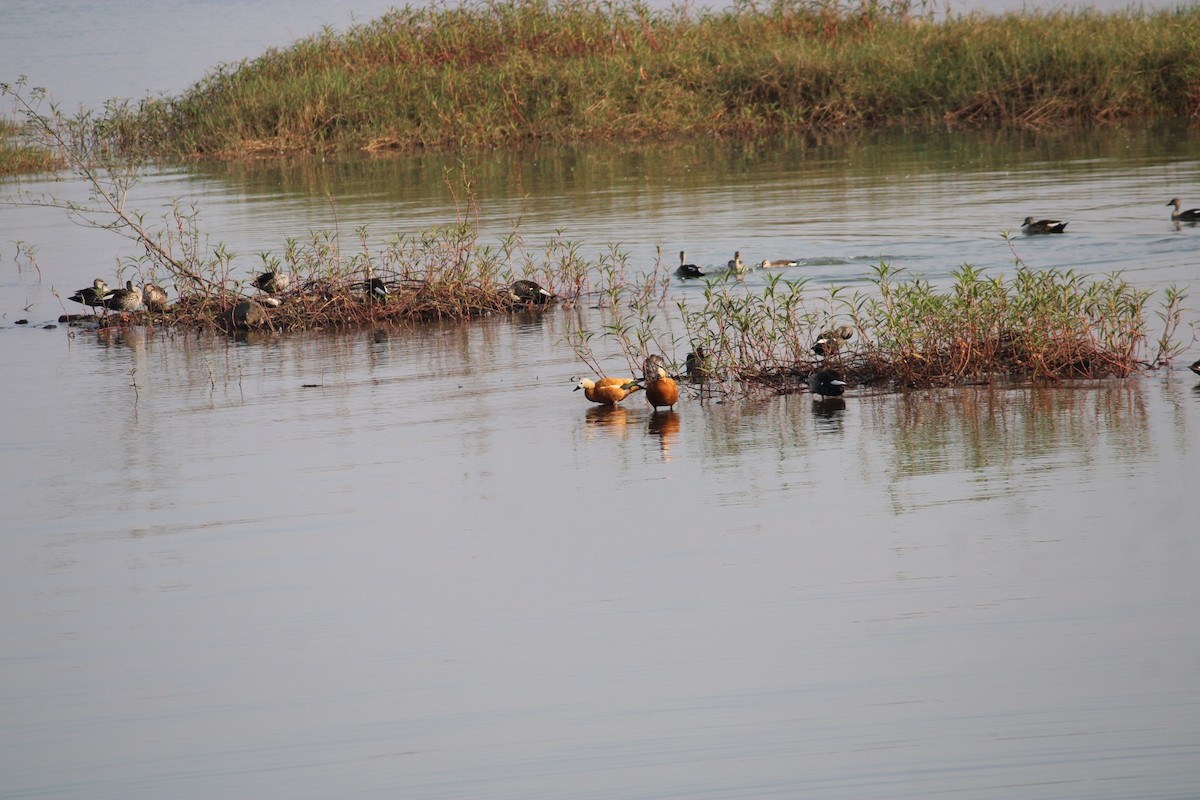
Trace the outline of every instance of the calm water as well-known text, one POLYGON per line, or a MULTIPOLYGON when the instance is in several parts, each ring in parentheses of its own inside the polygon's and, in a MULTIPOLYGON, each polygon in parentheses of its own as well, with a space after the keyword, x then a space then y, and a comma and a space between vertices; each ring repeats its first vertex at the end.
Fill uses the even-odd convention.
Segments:
MULTIPOLYGON (((136 252, 116 237, 70 224, 56 211, 5 207, 0 216, 0 363, 6 431, 0 443, 0 798, 929 798, 1195 798, 1200 782, 1200 559, 1193 508, 1200 462, 1200 387, 1183 365, 1137 380, 1064 388, 977 389, 886 395, 851 392, 843 412, 825 413, 804 396, 703 404, 686 398, 673 414, 652 415, 640 397, 607 414, 570 390, 582 367, 562 341, 568 322, 599 323, 589 309, 411 329, 230 339, 172 332, 43 330, 65 309, 65 296, 136 252), (36 267, 17 257, 15 240, 36 245, 36 267)), ((591 258, 620 242, 634 271, 686 248, 695 262, 796 257, 813 284, 861 287, 880 258, 941 283, 964 261, 996 273, 1026 264, 1125 272, 1138 286, 1200 285, 1200 228, 1173 229, 1164 202, 1176 194, 1200 206, 1200 143, 1183 127, 1082 136, 941 136, 605 149, 565 148, 471 159, 485 240, 520 229, 531 255, 559 228, 591 258), (1071 220, 1067 236, 1003 240, 1027 214, 1071 220)), ((367 225, 373 241, 453 220, 455 204, 442 176, 458 159, 429 158, 169 167, 146 177, 132 199, 154 219, 173 197, 197 199, 205 228, 235 251, 245 274, 288 237, 367 225)), ((22 189, 83 198, 73 183, 0 183, 0 200, 22 189)), ((675 285, 673 297, 695 298, 699 287, 675 285)))

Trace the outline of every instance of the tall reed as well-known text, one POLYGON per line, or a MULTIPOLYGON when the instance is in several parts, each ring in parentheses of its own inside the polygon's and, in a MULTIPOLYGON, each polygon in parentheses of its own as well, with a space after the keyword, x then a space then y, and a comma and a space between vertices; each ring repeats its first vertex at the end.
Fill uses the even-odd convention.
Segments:
POLYGON ((766 6, 743 0, 723 11, 652 10, 638 2, 500 0, 451 6, 406 7, 338 34, 330 30, 251 60, 219 66, 180 96, 112 107, 107 123, 125 146, 173 156, 237 155, 339 149, 374 150, 495 146, 540 140, 567 141, 699 135, 755 135, 794 130, 837 130, 895 124, 959 126, 1107 124, 1133 118, 1198 116, 1200 108, 1200 6, 1153 13, 1027 12, 997 16, 920 16, 909 1, 774 0, 766 6))
MULTIPOLYGON (((1011 276, 987 276, 967 264, 956 270, 949 288, 937 288, 927 280, 907 278, 903 271, 880 262, 872 276, 873 290, 849 293, 839 286, 811 294, 805 279, 790 281, 775 274, 761 292, 750 292, 728 275, 708 280, 701 308, 680 302, 675 320, 662 318, 646 304, 633 303, 603 326, 603 333, 634 369, 648 353, 661 353, 681 371, 685 352, 706 352, 712 389, 733 393, 800 390, 810 373, 823 366, 837 369, 851 384, 890 388, 948 386, 1007 380, 1047 381, 1124 377, 1165 364, 1190 344, 1179 341, 1186 295, 1173 285, 1158 293, 1132 286, 1120 273, 1091 278, 1068 270, 1033 271, 1019 264, 1011 276), (836 325, 849 325, 854 336, 831 352, 816 354, 813 346, 820 333, 836 325)), ((596 336, 577 330, 567 339, 588 364, 598 363, 596 336)))

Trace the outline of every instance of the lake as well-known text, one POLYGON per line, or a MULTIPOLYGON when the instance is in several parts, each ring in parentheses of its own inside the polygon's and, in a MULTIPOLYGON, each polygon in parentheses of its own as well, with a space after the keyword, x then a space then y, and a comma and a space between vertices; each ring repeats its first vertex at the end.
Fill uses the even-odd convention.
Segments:
MULTIPOLYGON (((7 375, 0 457, 0 798, 927 798, 1191 798, 1200 784, 1200 559, 1193 508, 1200 462, 1200 382, 1185 366, 1200 355, 1195 343, 1173 366, 1127 381, 886 393, 851 388, 841 409, 815 405, 807 394, 683 402, 657 415, 636 395, 612 411, 590 405, 572 387, 588 371, 564 342, 569 325, 600 326, 588 305, 453 324, 242 337, 142 329, 89 331, 56 324, 71 291, 116 271, 137 247, 44 207, 5 207, 0 215, 0 368, 7 375)), ((466 156, 485 242, 519 231, 531 258, 559 231, 592 260, 619 245, 635 274, 679 252, 710 268, 733 256, 800 259, 786 275, 864 292, 880 259, 942 285, 962 263, 1008 275, 1017 263, 1124 275, 1147 290, 1200 285, 1200 228, 1171 226, 1167 199, 1200 207, 1200 142, 1184 124, 1086 133, 880 134, 847 138, 559 148, 466 156), (1070 220, 1065 236, 1004 238, 1028 215, 1070 220)), ((373 243, 455 220, 457 155, 158 166, 136 188, 130 202, 155 221, 175 197, 197 201, 210 247, 224 241, 247 276, 290 238, 365 226, 373 243)), ((78 183, 42 177, 0 182, 0 201, 24 191, 85 199, 78 183)), ((702 286, 673 282, 670 298, 698 302, 702 286)))

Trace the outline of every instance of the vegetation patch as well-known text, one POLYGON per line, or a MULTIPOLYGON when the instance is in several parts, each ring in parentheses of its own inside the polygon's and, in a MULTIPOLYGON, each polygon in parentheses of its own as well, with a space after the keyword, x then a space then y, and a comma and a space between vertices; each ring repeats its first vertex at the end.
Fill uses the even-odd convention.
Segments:
POLYGON ((708 280, 701 308, 679 301, 676 315, 664 317, 653 290, 670 279, 663 266, 613 301, 614 314, 600 330, 571 329, 566 337, 581 359, 601 373, 596 347, 618 352, 633 370, 649 355, 665 354, 677 374, 713 392, 740 394, 757 390, 785 393, 811 388, 810 378, 822 371, 850 385, 895 389, 961 385, 1012 380, 1052 381, 1125 377, 1162 366, 1191 343, 1177 341, 1183 319, 1185 293, 1170 285, 1160 294, 1134 287, 1119 273, 1094 278, 1067 270, 1030 271, 1017 258, 1013 276, 986 276, 966 264, 954 273, 952 285, 940 288, 881 262, 875 269, 871 291, 848 294, 839 286, 812 294, 805 279, 789 280, 775 274, 761 293, 749 292, 732 274, 708 280))
POLYGON ((12 120, 0 117, 0 176, 52 171, 66 168, 67 164, 65 159, 52 150, 30 144, 22 135, 23 129, 21 124, 12 120))
POLYGON ((890 125, 972 127, 1111 124, 1130 119, 1200 117, 1200 6, 1160 12, 1025 11, 1001 16, 918 14, 910 1, 775 0, 766 6, 743 0, 722 11, 695 11, 685 5, 658 12, 636 2, 503 0, 400 9, 339 34, 330 30, 254 59, 218 67, 180 96, 109 105, 102 125, 119 148, 172 157, 241 156, 333 150, 382 151, 510 145, 534 141, 618 140, 706 135, 760 135, 793 131, 838 131, 890 125))
POLYGON ((1176 342, 1185 295, 1172 285, 1154 307, 1152 292, 1133 287, 1119 273, 1095 279, 1068 271, 1027 269, 1017 257, 1013 276, 986 276, 969 266, 960 267, 947 289, 910 277, 882 262, 875 270, 873 290, 851 293, 834 286, 814 298, 805 281, 774 274, 760 293, 747 290, 739 272, 706 279, 703 306, 669 302, 675 264, 659 257, 652 270, 631 275, 625 255, 615 248, 592 263, 580 256, 577 245, 558 236, 537 253, 527 250, 517 230, 494 247, 482 244, 468 175, 446 176, 460 200, 456 223, 415 236, 396 235, 374 248, 364 227, 346 242, 339 231, 314 234, 308 242, 288 241, 280 257, 263 252, 252 270, 234 269, 235 256, 220 245, 209 248, 194 208, 177 202, 157 225, 124 205, 139 174, 139 163, 105 138, 86 112, 74 118, 39 111, 39 93, 24 94, 19 87, 4 87, 48 145, 64 155, 89 188, 92 204, 84 206, 50 197, 26 198, 26 202, 61 208, 77 222, 130 238, 140 254, 121 265, 138 276, 141 285, 109 290, 102 277, 70 299, 101 310, 102 323, 292 330, 473 317, 546 307, 555 299, 594 305, 603 325, 590 328, 583 314, 568 326, 567 342, 597 374, 605 374, 594 346, 615 346, 633 371, 661 357, 664 377, 680 372, 704 389, 728 393, 785 392, 824 386, 829 394, 844 383, 892 388, 963 384, 1006 378, 1052 380, 1121 377, 1159 366, 1186 347, 1176 342), (176 301, 150 294, 160 278, 175 288, 176 301))

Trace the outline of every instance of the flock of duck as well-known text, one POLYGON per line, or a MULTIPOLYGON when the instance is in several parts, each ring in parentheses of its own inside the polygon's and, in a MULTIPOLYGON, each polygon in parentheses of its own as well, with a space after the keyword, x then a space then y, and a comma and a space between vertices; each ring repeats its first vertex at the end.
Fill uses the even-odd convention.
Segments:
MULTIPOLYGON (((163 312, 169 308, 168 295, 162 287, 149 283, 140 287, 127 280, 124 288, 112 288, 101 278, 96 278, 92 285, 75 291, 68 299, 92 308, 121 313, 133 312, 144 306, 150 312, 163 312)), ((291 285, 291 276, 278 270, 271 270, 256 276, 251 284, 263 294, 250 298, 244 298, 232 311, 234 323, 254 324, 267 321, 265 307, 278 307, 283 302, 276 296, 285 293, 291 285)), ((520 279, 503 288, 502 293, 511 303, 522 305, 541 305, 554 301, 557 297, 532 280, 520 279)), ((386 282, 375 276, 352 285, 353 289, 363 290, 374 300, 384 300, 392 293, 386 282)))
MULTIPOLYGON (((662 407, 672 411, 680 396, 679 383, 683 379, 694 384, 702 384, 711 377, 708 362, 708 354, 701 345, 686 355, 684 375, 671 375, 667 370, 667 363, 660 355, 652 354, 644 360, 641 378, 627 377, 602 377, 597 380, 582 378, 573 390, 582 390, 587 400, 601 405, 614 406, 636 392, 642 391, 655 413, 662 407)), ((810 372, 806 382, 809 389, 821 402, 844 395, 846 383, 835 368, 823 366, 810 372)), ((812 346, 812 351, 821 358, 833 355, 844 341, 851 339, 854 333, 853 326, 842 325, 818 334, 812 346)))
MULTIPOLYGON (((602 378, 597 381, 582 379, 575 389, 583 389, 589 401, 614 406, 636 391, 642 390, 655 411, 660 407, 672 408, 678 399, 677 376, 668 375, 661 356, 653 355, 644 361, 642 378, 602 378)), ((807 381, 809 390, 822 399, 843 395, 846 385, 835 369, 823 367, 810 372, 807 381)), ((818 334, 811 349, 819 358, 831 355, 843 341, 853 338, 853 327, 843 325, 818 334)), ((1063 234, 1069 222, 1052 219, 1037 219, 1031 216, 1026 218, 1020 227, 1025 235, 1063 234)), ((693 382, 702 382, 705 377, 705 355, 699 347, 696 352, 687 354, 685 375, 693 382)), ((1166 205, 1172 207, 1171 220, 1176 223, 1200 224, 1200 208, 1183 210, 1180 198, 1171 199, 1166 205)), ((696 279, 711 275, 687 260, 686 251, 680 251, 675 275, 683 279, 696 279)), ((726 264, 726 274, 741 276, 751 270, 738 250, 726 264)), ((799 266, 798 261, 764 259, 756 265, 761 269, 799 266)), ((1200 374, 1200 360, 1189 366, 1193 372, 1200 374)))
MULTIPOLYGON (((651 355, 644 360, 641 378, 602 377, 597 380, 582 378, 574 389, 583 390, 587 401, 613 407, 636 392, 642 391, 653 410, 672 409, 679 400, 679 380, 684 378, 693 383, 702 383, 709 378, 707 355, 701 346, 686 356, 684 375, 669 375, 665 361, 660 355, 651 355)), ((124 288, 111 288, 102 278, 96 278, 91 286, 77 290, 68 299, 86 306, 122 313, 131 312, 144 305, 149 311, 165 311, 168 306, 167 292, 157 285, 149 284, 139 287, 127 280, 124 288)), ((812 370, 807 379, 808 389, 821 400, 844 394, 846 383, 835 369, 827 366, 812 370)), ((511 302, 530 305, 542 305, 553 301, 555 296, 532 280, 522 279, 511 283, 504 291, 511 302)), ((255 277, 253 285, 268 296, 259 300, 264 305, 277 306, 280 301, 273 296, 285 292, 290 285, 290 276, 272 269, 255 277)), ((854 329, 844 324, 820 333, 812 345, 812 352, 822 359, 835 353, 842 342, 853 338, 854 329)), ((1063 234, 1068 223, 1064 221, 1027 217, 1022 224, 1023 234, 1063 234)), ((1173 207, 1172 222, 1200 223, 1200 208, 1183 210, 1180 198, 1173 198, 1165 205, 1173 207)), ((705 277, 706 273, 694 264, 687 263, 685 251, 679 251, 680 264, 674 274, 685 279, 705 277)), ((386 297, 389 293, 387 285, 377 277, 361 284, 374 297, 386 297)), ((728 272, 743 276, 749 269, 738 250, 727 264, 728 272)), ((761 269, 797 266, 798 261, 765 259, 757 265, 761 269)), ((1200 360, 1189 367, 1200 376, 1200 360)), ((244 304, 251 311, 255 301, 247 300, 244 304)))

